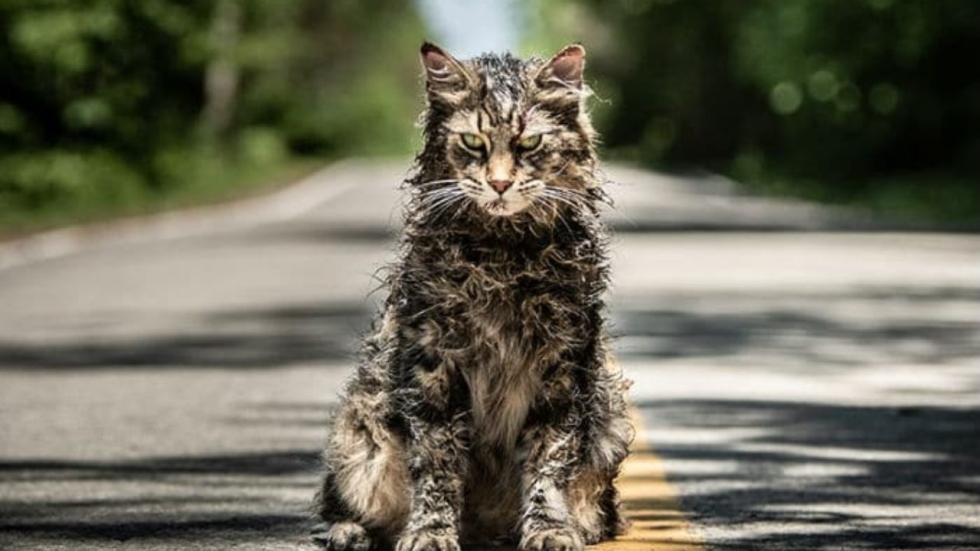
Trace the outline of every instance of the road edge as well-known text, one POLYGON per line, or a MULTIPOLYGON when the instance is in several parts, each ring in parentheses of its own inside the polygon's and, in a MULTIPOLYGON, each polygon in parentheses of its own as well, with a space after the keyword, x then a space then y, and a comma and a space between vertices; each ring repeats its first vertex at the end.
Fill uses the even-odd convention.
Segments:
POLYGON ((0 271, 15 267, 109 246, 163 240, 217 232, 294 218, 338 196, 350 188, 349 184, 332 181, 330 175, 358 161, 347 159, 331 163, 296 181, 270 193, 228 201, 223 203, 193 207, 144 216, 69 226, 0 242, 0 271))

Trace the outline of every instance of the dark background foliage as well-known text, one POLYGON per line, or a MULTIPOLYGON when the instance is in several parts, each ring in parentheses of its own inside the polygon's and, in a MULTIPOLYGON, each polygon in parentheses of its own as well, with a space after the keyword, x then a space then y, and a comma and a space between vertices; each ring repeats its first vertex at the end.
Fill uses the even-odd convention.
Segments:
POLYGON ((544 33, 564 37, 576 34, 593 46, 590 69, 599 97, 609 101, 599 107, 606 143, 612 154, 662 168, 709 168, 768 191, 798 194, 817 199, 868 204, 898 216, 976 221, 980 216, 980 69, 976 54, 980 48, 980 4, 969 0, 752 0, 725 3, 708 0, 583 0, 573 3, 542 0, 537 20, 544 33), (567 21, 580 21, 570 33, 567 21))
MULTIPOLYGON (((6 0, 0 4, 0 233, 24 231, 68 222, 221 199, 302 172, 294 159, 408 153, 415 145, 413 122, 421 106, 416 47, 429 36, 414 4, 404 0, 6 0)), ((590 52, 589 75, 597 93, 595 116, 610 157, 670 170, 706 169, 728 175, 761 191, 871 207, 889 216, 911 220, 976 224, 980 218, 980 41, 980 4, 972 0, 539 0, 525 5, 524 52, 542 54, 570 41, 584 41, 590 52)))
POLYGON ((29 228, 38 219, 98 215, 114 206, 123 211, 151 207, 176 196, 193 203, 228 188, 233 180, 270 178, 291 156, 403 152, 418 108, 417 63, 413 54, 423 30, 411 6, 398 0, 199 0, 180 2, 165 0, 5 0, 0 9, 0 225, 29 228))

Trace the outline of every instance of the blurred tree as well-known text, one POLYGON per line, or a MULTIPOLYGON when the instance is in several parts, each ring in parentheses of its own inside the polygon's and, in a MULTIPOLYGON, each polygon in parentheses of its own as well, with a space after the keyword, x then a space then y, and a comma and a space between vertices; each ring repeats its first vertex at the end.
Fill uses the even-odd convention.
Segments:
POLYGON ((240 4, 235 0, 218 0, 214 8, 209 35, 210 46, 213 53, 205 70, 205 103, 202 116, 202 126, 211 140, 217 139, 228 131, 235 109, 235 103, 238 93, 240 74, 239 68, 234 60, 234 55, 241 39, 242 12, 240 4))
POLYGON ((915 211, 917 203, 930 203, 934 216, 980 219, 980 73, 975 54, 980 48, 980 3, 970 0, 747 0, 732 3, 703 0, 537 0, 539 31, 547 35, 565 35, 562 40, 584 39, 590 46, 590 70, 600 97, 611 101, 599 106, 599 123, 612 154, 661 167, 707 167, 768 188, 832 200, 882 200, 882 206, 915 211), (569 14, 574 11, 585 24, 569 25, 569 14))
POLYGON ((418 102, 416 49, 423 28, 410 3, 403 0, 94 0, 5 0, 0 3, 0 223, 8 213, 29 213, 82 204, 148 202, 176 187, 205 185, 229 171, 274 165, 293 154, 342 154, 407 152, 418 102))
POLYGON ((732 48, 736 51, 735 78, 751 87, 757 97, 767 94, 777 133, 760 133, 748 145, 768 151, 801 175, 843 177, 875 175, 895 171, 915 171, 946 167, 980 169, 978 154, 980 118, 980 69, 973 54, 980 49, 980 4, 967 0, 901 0, 831 1, 795 0, 755 5, 738 23, 732 48))

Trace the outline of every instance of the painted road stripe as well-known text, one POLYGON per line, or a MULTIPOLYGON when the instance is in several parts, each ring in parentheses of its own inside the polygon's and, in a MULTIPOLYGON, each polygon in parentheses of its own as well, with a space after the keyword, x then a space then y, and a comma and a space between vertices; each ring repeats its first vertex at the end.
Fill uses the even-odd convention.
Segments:
POLYGON ((632 524, 629 532, 613 541, 605 542, 590 548, 603 551, 703 551, 705 547, 680 509, 676 493, 667 480, 663 461, 649 448, 641 414, 635 407, 630 409, 636 431, 636 435, 629 458, 625 462, 618 481, 618 486, 626 508, 626 513, 632 524))

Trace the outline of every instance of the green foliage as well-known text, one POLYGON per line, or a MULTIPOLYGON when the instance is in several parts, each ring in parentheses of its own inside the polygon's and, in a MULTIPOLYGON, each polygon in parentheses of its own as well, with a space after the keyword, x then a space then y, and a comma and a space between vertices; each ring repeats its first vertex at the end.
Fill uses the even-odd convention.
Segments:
POLYGON ((101 201, 112 203, 126 202, 145 183, 142 177, 117 156, 105 151, 74 152, 61 150, 50 150, 40 152, 15 154, 4 157, 4 185, 0 190, 0 210, 34 210, 54 202, 85 202, 93 199, 88 185, 92 182, 100 182, 99 193, 101 201))
POLYGON ((611 101, 599 107, 598 122, 612 154, 661 167, 706 166, 769 190, 779 190, 847 202, 858 201, 916 216, 930 213, 936 218, 980 219, 980 209, 969 212, 956 205, 977 205, 980 158, 980 74, 976 69, 975 52, 980 51, 980 4, 971 0, 745 0, 726 2, 707 0, 581 0, 574 2, 538 0, 538 28, 550 37, 575 32, 558 40, 584 40, 590 49, 590 72, 600 96, 611 101))
POLYGON ((0 3, 0 224, 15 225, 46 213, 74 211, 76 206, 105 204, 108 209, 162 200, 187 188, 219 181, 234 184, 219 175, 237 166, 267 172, 296 155, 342 155, 380 152, 400 154, 409 150, 418 101, 416 47, 423 32, 411 6, 401 0, 197 0, 177 3, 170 0, 5 0, 0 3))

